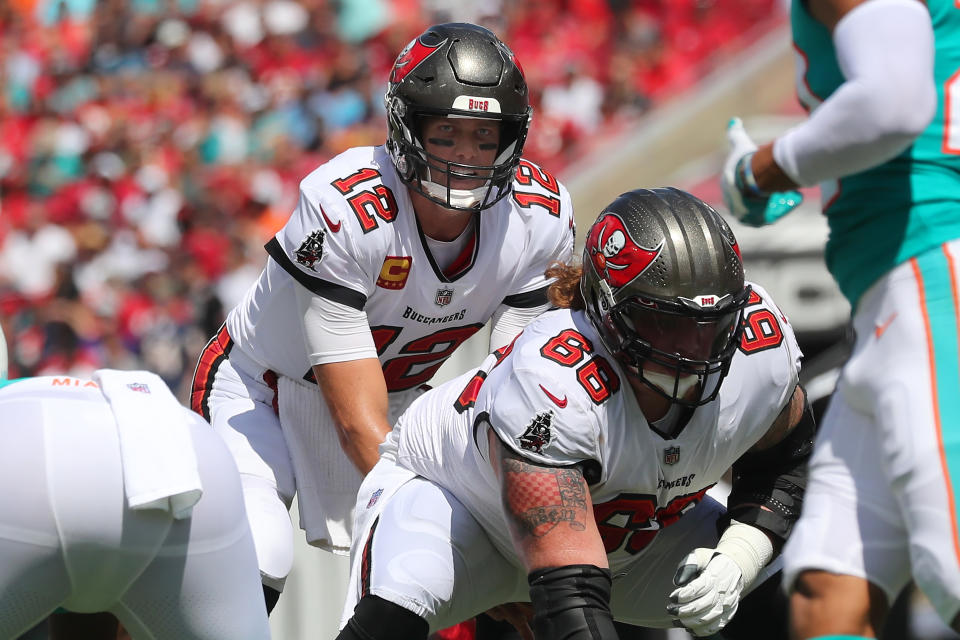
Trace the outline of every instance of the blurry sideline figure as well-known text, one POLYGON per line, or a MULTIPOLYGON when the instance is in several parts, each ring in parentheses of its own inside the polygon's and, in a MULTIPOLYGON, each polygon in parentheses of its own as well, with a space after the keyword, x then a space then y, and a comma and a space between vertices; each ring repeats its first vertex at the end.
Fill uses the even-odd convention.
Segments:
POLYGON ((792 590, 793 630, 796 638, 876 638, 889 607, 912 576, 944 621, 960 632, 960 482, 960 364, 958 360, 960 229, 960 5, 950 0, 806 0, 794 0, 791 14, 799 97, 811 116, 772 143, 757 148, 736 119, 729 128, 730 149, 721 180, 728 206, 743 221, 756 225, 771 223, 799 203, 795 187, 820 183, 823 208, 831 229, 826 249, 827 265, 852 306, 856 342, 827 411, 810 466, 810 479, 803 514, 785 551, 785 581, 792 590))
POLYGON ((424 639, 429 633, 493 607, 537 640, 617 638, 613 620, 654 628, 684 627, 700 637, 720 632, 724 638, 787 638, 787 605, 775 559, 800 510, 815 427, 798 380, 800 352, 788 321, 761 287, 746 283, 736 239, 719 214, 699 199, 674 188, 626 192, 605 208, 587 234, 582 264, 553 267, 550 297, 558 308, 532 321, 514 341, 491 354, 481 366, 419 397, 402 416, 381 449, 381 459, 364 480, 357 499, 350 584, 339 640, 424 639), (727 509, 705 494, 732 465, 735 475, 727 509))

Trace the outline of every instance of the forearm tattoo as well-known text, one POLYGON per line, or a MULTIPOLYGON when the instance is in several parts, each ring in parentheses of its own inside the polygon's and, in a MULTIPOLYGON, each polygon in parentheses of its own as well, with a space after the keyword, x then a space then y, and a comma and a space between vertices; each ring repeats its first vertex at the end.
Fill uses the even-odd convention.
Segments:
POLYGON ((580 531, 586 529, 587 487, 579 468, 563 468, 540 466, 508 454, 502 459, 503 479, 505 485, 504 506, 508 516, 524 533, 540 538, 565 521, 572 529, 580 531))

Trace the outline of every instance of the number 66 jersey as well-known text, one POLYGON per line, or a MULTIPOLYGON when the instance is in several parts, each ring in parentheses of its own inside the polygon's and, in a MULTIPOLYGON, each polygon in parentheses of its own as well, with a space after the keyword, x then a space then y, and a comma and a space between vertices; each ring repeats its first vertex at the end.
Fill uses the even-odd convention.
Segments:
POLYGON ((530 323, 511 345, 492 354, 474 374, 468 373, 419 398, 402 417, 384 447, 398 464, 450 490, 471 512, 503 555, 519 565, 503 514, 499 485, 489 462, 487 432, 491 428, 508 448, 536 463, 555 466, 582 465, 594 505, 594 515, 613 570, 621 568, 697 504, 733 463, 766 433, 791 396, 798 382, 800 352, 788 322, 763 289, 755 285, 744 314, 744 333, 716 400, 697 408, 679 434, 669 439, 652 430, 643 416, 622 366, 605 348, 586 314, 565 309, 548 312, 530 323))

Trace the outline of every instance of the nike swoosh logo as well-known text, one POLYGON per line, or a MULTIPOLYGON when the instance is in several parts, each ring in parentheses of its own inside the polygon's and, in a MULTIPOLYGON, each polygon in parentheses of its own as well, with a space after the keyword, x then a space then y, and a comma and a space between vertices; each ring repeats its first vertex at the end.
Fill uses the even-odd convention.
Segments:
POLYGON ((887 329, 897 316, 897 312, 895 312, 890 316, 882 324, 875 326, 875 335, 878 340, 881 336, 885 333, 887 329))
POLYGON ((561 400, 555 396, 550 392, 541 384, 540 387, 543 391, 558 407, 563 408, 567 406, 568 401, 566 396, 561 400))
POLYGON ((318 204, 322 216, 331 232, 336 233, 340 230, 342 222, 340 221, 333 223, 326 214, 322 206, 318 204))

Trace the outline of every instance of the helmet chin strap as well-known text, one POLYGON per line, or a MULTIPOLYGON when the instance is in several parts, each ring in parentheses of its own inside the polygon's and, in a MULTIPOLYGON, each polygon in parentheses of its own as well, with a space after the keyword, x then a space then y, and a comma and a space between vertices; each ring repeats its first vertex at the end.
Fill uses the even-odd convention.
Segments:
MULTIPOLYGON (((490 182, 488 179, 481 185, 474 189, 449 189, 449 200, 450 204, 457 207, 468 208, 476 207, 481 203, 487 192, 490 182)), ((447 200, 447 196, 448 188, 436 183, 429 179, 422 179, 421 184, 425 191, 432 197, 445 201, 447 200)), ((427 178, 430 178, 430 168, 427 166, 427 178)))

